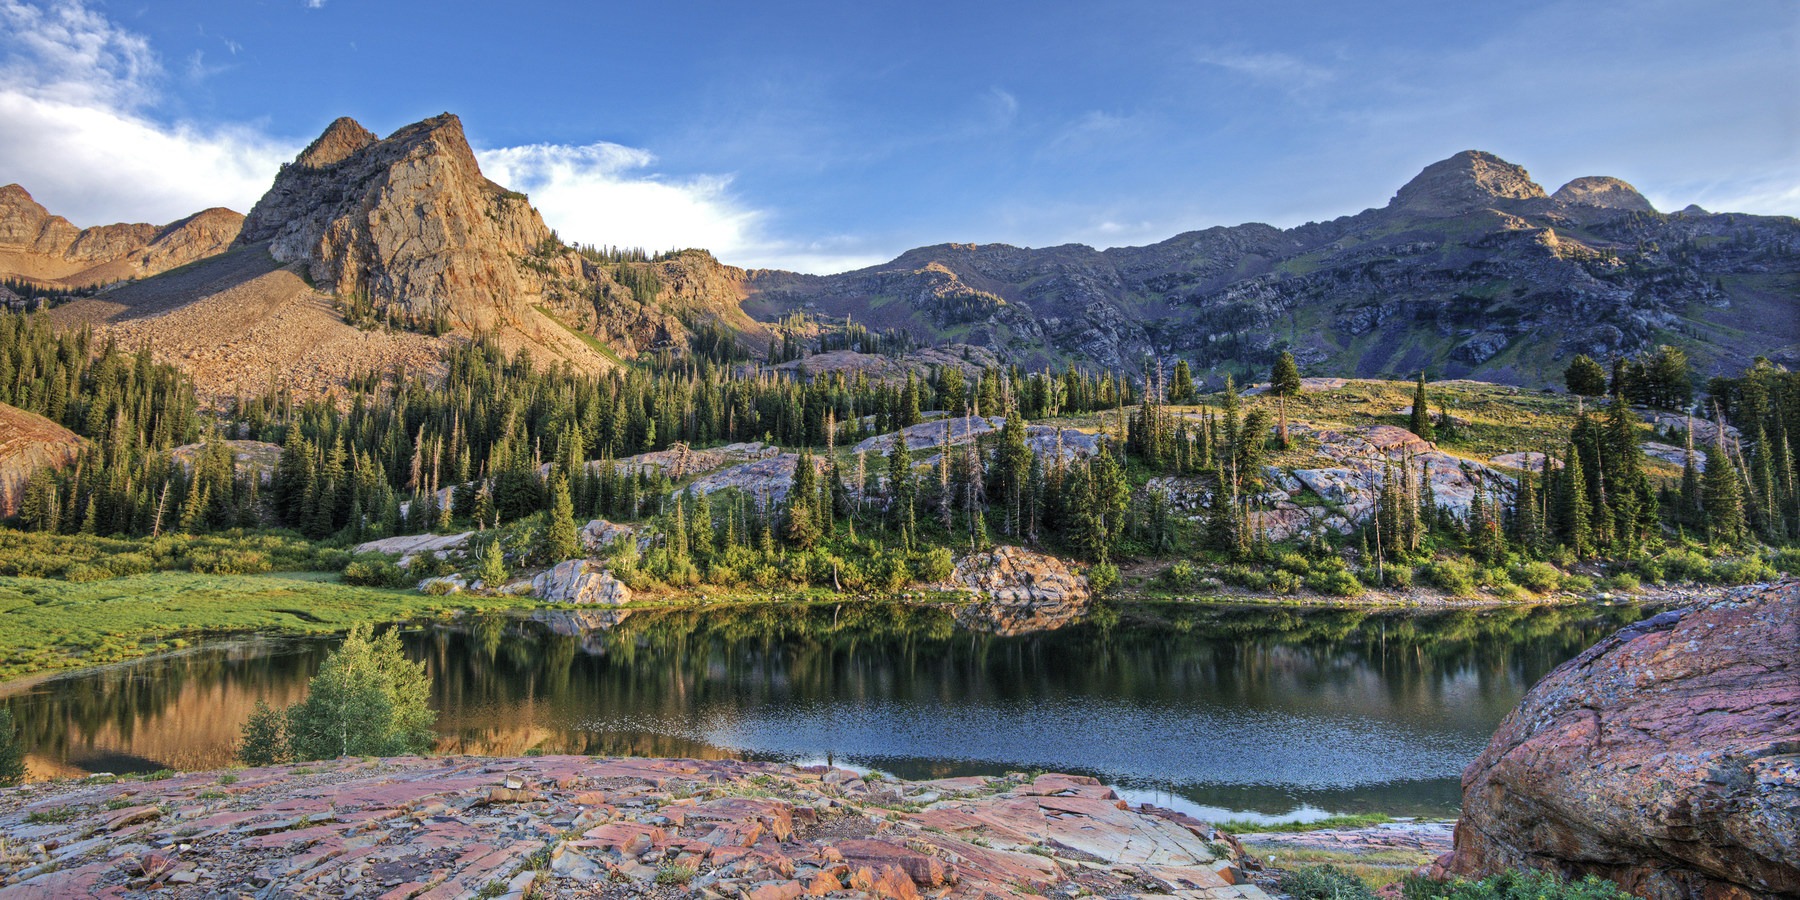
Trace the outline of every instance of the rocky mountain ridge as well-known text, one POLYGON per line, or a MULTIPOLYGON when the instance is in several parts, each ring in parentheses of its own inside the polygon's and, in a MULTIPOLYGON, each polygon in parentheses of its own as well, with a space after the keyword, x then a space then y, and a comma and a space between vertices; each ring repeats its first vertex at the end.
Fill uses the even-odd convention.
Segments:
POLYGON ((162 226, 145 223, 122 223, 79 229, 62 216, 53 215, 17 183, 0 187, 0 274, 55 287, 83 287, 150 276, 223 251, 234 242, 245 217, 228 209, 212 208, 162 226))
POLYGON ((1733 370, 1760 354, 1800 364, 1800 221, 1787 217, 1708 213, 1695 207, 1663 215, 1624 180, 1599 176, 1578 178, 1549 194, 1522 168, 1482 151, 1467 151, 1426 167, 1382 208, 1284 230, 1256 223, 1186 233, 1154 245, 1097 250, 1080 244, 1034 249, 998 244, 944 244, 911 250, 890 263, 828 277, 761 271, 748 279, 746 309, 766 320, 802 312, 824 317, 851 316, 868 327, 905 329, 925 343, 973 343, 1025 365, 1081 364, 1136 372, 1147 358, 1185 358, 1202 369, 1258 371, 1284 348, 1315 370, 1366 377, 1417 372, 1528 385, 1551 384, 1576 352, 1606 358, 1672 342, 1687 349, 1704 372, 1733 370))

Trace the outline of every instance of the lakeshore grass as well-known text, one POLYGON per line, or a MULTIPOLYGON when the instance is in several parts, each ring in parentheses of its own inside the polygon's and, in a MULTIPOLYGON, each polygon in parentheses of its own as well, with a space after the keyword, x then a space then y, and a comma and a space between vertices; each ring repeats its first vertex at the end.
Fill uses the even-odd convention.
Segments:
POLYGON ((27 577, 0 577, 0 679, 123 661, 183 647, 196 637, 223 633, 262 632, 309 634, 340 632, 360 623, 383 623, 449 615, 458 610, 484 610, 535 606, 535 600, 462 594, 436 597, 410 591, 349 586, 335 573, 302 572, 255 575, 219 575, 169 571, 84 582, 27 577))

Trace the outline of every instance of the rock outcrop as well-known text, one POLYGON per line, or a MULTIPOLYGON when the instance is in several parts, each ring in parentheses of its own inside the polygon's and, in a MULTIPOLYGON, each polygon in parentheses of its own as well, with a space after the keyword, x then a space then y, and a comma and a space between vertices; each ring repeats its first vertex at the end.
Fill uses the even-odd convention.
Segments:
POLYGON ((1463 773, 1463 815, 1457 827, 1454 854, 1440 863, 1459 874, 1476 875, 1516 866, 1550 868, 1571 876, 1596 873, 1649 900, 1800 897, 1800 652, 1800 581, 1740 589, 1703 606, 1664 613, 1615 633, 1543 678, 1501 724, 1487 750, 1463 773))
POLYGON ((1060 629, 1087 612, 1091 596, 1085 576, 1074 573, 1061 559, 1014 546, 1002 546, 985 553, 972 554, 959 560, 945 589, 973 593, 976 598, 955 608, 956 623, 972 630, 1008 635, 1060 629))
POLYGON ((1428 166, 1398 191, 1387 209, 1394 212, 1436 217, 1461 215, 1495 206, 1498 201, 1539 199, 1546 196, 1543 188, 1533 181, 1525 169, 1483 151, 1469 150, 1428 166))
MULTIPOLYGON (((240 475, 252 476, 265 485, 270 482, 279 463, 283 449, 279 444, 260 441, 235 439, 222 441, 224 451, 230 455, 235 472, 240 475)), ((176 447, 170 451, 171 459, 191 473, 196 463, 207 450, 208 444, 198 443, 176 447)))
POLYGON ((426 534, 402 535, 365 542, 354 547, 353 553, 368 553, 399 554, 398 566, 406 568, 418 555, 428 553, 440 559, 447 559, 451 554, 461 552, 475 535, 475 531, 447 535, 426 534))
POLYGON ((1620 179, 1603 176, 1588 176, 1574 179, 1560 188, 1551 197, 1557 203, 1567 206, 1645 212, 1656 212, 1652 204, 1631 185, 1620 179))
POLYGON ((80 287, 151 276, 226 250, 236 238, 245 217, 225 208, 208 209, 164 226, 143 223, 106 225, 79 229, 62 217, 53 215, 18 184, 0 186, 0 274, 61 287, 80 287))
POLYGON ((0 520, 18 514, 27 483, 32 474, 42 469, 59 469, 74 462, 82 447, 82 439, 71 431, 43 417, 6 404, 0 404, 0 520))
POLYGON ((540 599, 552 602, 585 605, 620 606, 631 602, 632 591, 601 565, 585 559, 573 559, 561 562, 532 579, 533 594, 540 599))
POLYGON ((906 900, 1026 896, 1170 897, 1182 900, 1268 900, 1242 876, 1253 865, 1233 838, 1190 816, 1147 805, 1132 807, 1092 778, 1064 775, 951 778, 917 783, 867 777, 842 769, 754 762, 548 756, 522 759, 444 758, 353 759, 236 771, 228 783, 218 772, 185 774, 151 782, 41 784, 0 793, 0 836, 20 857, 0 870, 7 897, 324 895, 344 897, 720 897, 779 900, 831 895, 906 900))
POLYGON ((244 245, 265 244, 278 262, 304 262, 313 282, 343 298, 364 297, 376 309, 423 322, 442 315, 462 329, 492 331, 502 325, 523 323, 541 291, 541 279, 524 267, 524 259, 552 241, 550 230, 523 196, 483 178, 456 116, 445 114, 405 127, 383 140, 348 118, 340 118, 277 175, 272 187, 248 214, 237 242, 244 245))

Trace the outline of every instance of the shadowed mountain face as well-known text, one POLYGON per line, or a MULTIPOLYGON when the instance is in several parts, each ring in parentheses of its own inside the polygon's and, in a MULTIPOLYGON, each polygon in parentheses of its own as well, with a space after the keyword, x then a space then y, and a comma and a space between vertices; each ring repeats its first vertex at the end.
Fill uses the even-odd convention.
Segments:
POLYGON ((148 276, 224 251, 236 238, 244 216, 227 209, 212 208, 163 226, 141 223, 108 225, 79 229, 60 216, 52 215, 18 184, 0 186, 0 275, 61 287, 81 287, 148 276))
POLYGON ((1203 368, 1264 367, 1284 348, 1314 371, 1357 376, 1408 375, 1423 368, 1437 377, 1470 377, 1528 385, 1553 384, 1576 352, 1606 358, 1670 342, 1685 347, 1703 372, 1736 370, 1758 354, 1800 364, 1800 223, 1793 218, 1710 213, 1692 207, 1674 215, 1659 213, 1629 184, 1611 177, 1581 177, 1549 195, 1520 167, 1480 151, 1467 151, 1427 167, 1381 209, 1284 230, 1257 223, 1185 233, 1155 245, 1098 250, 1078 244, 1032 250, 1004 245, 946 244, 912 250, 890 263, 833 277, 753 272, 745 309, 764 320, 800 310, 911 332, 928 343, 960 342, 986 347, 1026 365, 1080 364, 1135 371, 1147 356, 1185 358, 1203 368))

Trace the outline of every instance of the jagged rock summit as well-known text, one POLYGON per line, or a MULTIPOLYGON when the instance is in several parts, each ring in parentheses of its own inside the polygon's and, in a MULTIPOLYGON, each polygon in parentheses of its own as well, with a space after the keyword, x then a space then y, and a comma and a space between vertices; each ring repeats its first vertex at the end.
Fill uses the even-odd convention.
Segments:
POLYGON ((153 275, 223 251, 235 240, 244 217, 230 209, 212 208, 162 226, 145 223, 121 223, 80 229, 61 216, 53 215, 17 183, 0 187, 0 274, 63 287, 80 287, 153 275))
POLYGON ((1399 190, 1388 206, 1389 210, 1422 216, 1456 216, 1491 206, 1498 200, 1531 200, 1546 197, 1545 191, 1533 180, 1525 169, 1484 151, 1467 150, 1429 166, 1399 190))
POLYGON ((278 262, 303 261, 314 283, 342 297, 363 297, 377 310, 415 322, 443 315, 457 328, 476 331, 524 322, 530 301, 542 292, 542 275, 522 266, 522 259, 553 236, 526 198, 483 177, 457 117, 448 113, 403 128, 382 140, 349 118, 340 118, 277 175, 273 185, 246 218, 239 245, 265 244, 278 262))

